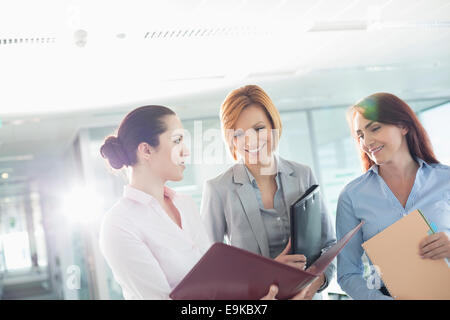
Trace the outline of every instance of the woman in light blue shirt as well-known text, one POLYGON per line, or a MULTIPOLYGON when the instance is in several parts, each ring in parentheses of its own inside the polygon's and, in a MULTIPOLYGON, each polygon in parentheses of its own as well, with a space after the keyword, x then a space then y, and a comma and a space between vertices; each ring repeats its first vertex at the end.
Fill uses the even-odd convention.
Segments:
POLYGON ((354 299, 392 299, 360 245, 415 209, 420 209, 427 219, 437 227, 438 232, 425 238, 417 249, 417 254, 424 258, 435 259, 450 258, 450 167, 439 163, 434 154, 428 136, 411 108, 403 101, 394 95, 386 93, 377 93, 363 99, 350 109, 348 118, 352 133, 359 144, 362 164, 365 173, 348 184, 339 195, 336 220, 337 238, 339 239, 363 220, 365 224, 342 251, 337 260, 337 269, 338 283, 345 292, 354 299))

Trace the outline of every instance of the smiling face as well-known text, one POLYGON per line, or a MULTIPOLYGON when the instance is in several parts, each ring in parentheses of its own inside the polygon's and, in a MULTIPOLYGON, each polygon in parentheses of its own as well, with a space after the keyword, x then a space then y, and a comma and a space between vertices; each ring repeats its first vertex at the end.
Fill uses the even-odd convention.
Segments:
POLYGON ((185 168, 185 160, 189 155, 189 151, 184 142, 184 130, 180 120, 176 115, 165 116, 164 120, 167 130, 159 136, 159 145, 155 148, 150 146, 146 143, 141 143, 138 147, 138 156, 144 163, 148 164, 149 168, 159 176, 164 181, 180 181, 183 177, 183 172, 185 168))
POLYGON ((243 109, 234 125, 234 129, 233 144, 236 149, 238 155, 243 158, 246 164, 267 164, 270 160, 272 155, 273 137, 272 131, 273 127, 269 118, 261 105, 253 104, 243 109))
POLYGON ((353 122, 353 126, 361 148, 368 156, 373 161, 378 165, 386 164, 400 157, 405 152, 409 152, 405 135, 406 135, 408 131, 407 128, 400 126, 382 123, 366 119, 358 112, 356 112, 353 122))

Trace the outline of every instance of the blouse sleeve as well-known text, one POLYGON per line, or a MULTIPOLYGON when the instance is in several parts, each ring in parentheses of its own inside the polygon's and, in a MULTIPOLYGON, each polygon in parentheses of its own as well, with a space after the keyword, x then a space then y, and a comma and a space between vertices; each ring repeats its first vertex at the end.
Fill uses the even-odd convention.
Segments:
POLYGON ((103 223, 100 234, 100 248, 106 260, 110 267, 117 282, 121 285, 126 299, 156 299, 160 300, 169 299, 170 287, 166 277, 159 263, 154 256, 151 251, 139 237, 131 228, 127 228, 130 222, 124 221, 112 221, 110 220, 103 223))
MULTIPOLYGON (((393 299, 383 294, 378 289, 369 289, 367 282, 363 277, 363 264, 361 259, 364 252, 362 246, 363 240, 362 229, 360 229, 349 241, 339 254, 337 260, 337 271, 338 283, 345 292, 354 299, 368 300, 393 299)), ((353 207, 348 193, 344 190, 339 197, 338 202, 336 218, 336 227, 338 240, 340 239, 353 228, 357 226, 360 222, 356 217, 353 211, 353 207)))
POLYGON ((214 187, 213 183, 210 181, 206 181, 204 185, 201 206, 201 216, 205 227, 210 239, 214 242, 223 242, 227 231, 227 225, 225 217, 224 207, 219 193, 214 187))

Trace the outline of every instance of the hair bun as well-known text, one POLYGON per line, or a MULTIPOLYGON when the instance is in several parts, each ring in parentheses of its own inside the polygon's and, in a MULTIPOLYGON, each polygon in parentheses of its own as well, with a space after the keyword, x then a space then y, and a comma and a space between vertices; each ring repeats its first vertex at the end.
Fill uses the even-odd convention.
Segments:
POLYGON ((107 159, 112 168, 117 169, 121 169, 124 165, 129 165, 127 157, 122 145, 116 136, 110 136, 105 139, 104 144, 100 147, 100 152, 103 158, 107 159))

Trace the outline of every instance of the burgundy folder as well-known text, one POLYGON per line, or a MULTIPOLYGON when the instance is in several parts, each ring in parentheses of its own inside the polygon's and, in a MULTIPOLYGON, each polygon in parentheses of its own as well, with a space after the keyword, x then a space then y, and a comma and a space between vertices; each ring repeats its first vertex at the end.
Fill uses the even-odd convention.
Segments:
POLYGON ((364 222, 362 222, 321 255, 308 269, 303 271, 242 249, 221 243, 215 243, 210 248, 170 294, 170 298, 178 300, 257 300, 266 295, 271 284, 277 284, 279 288, 277 299, 287 299, 292 297, 322 274, 328 266, 352 237, 360 228, 364 222))

